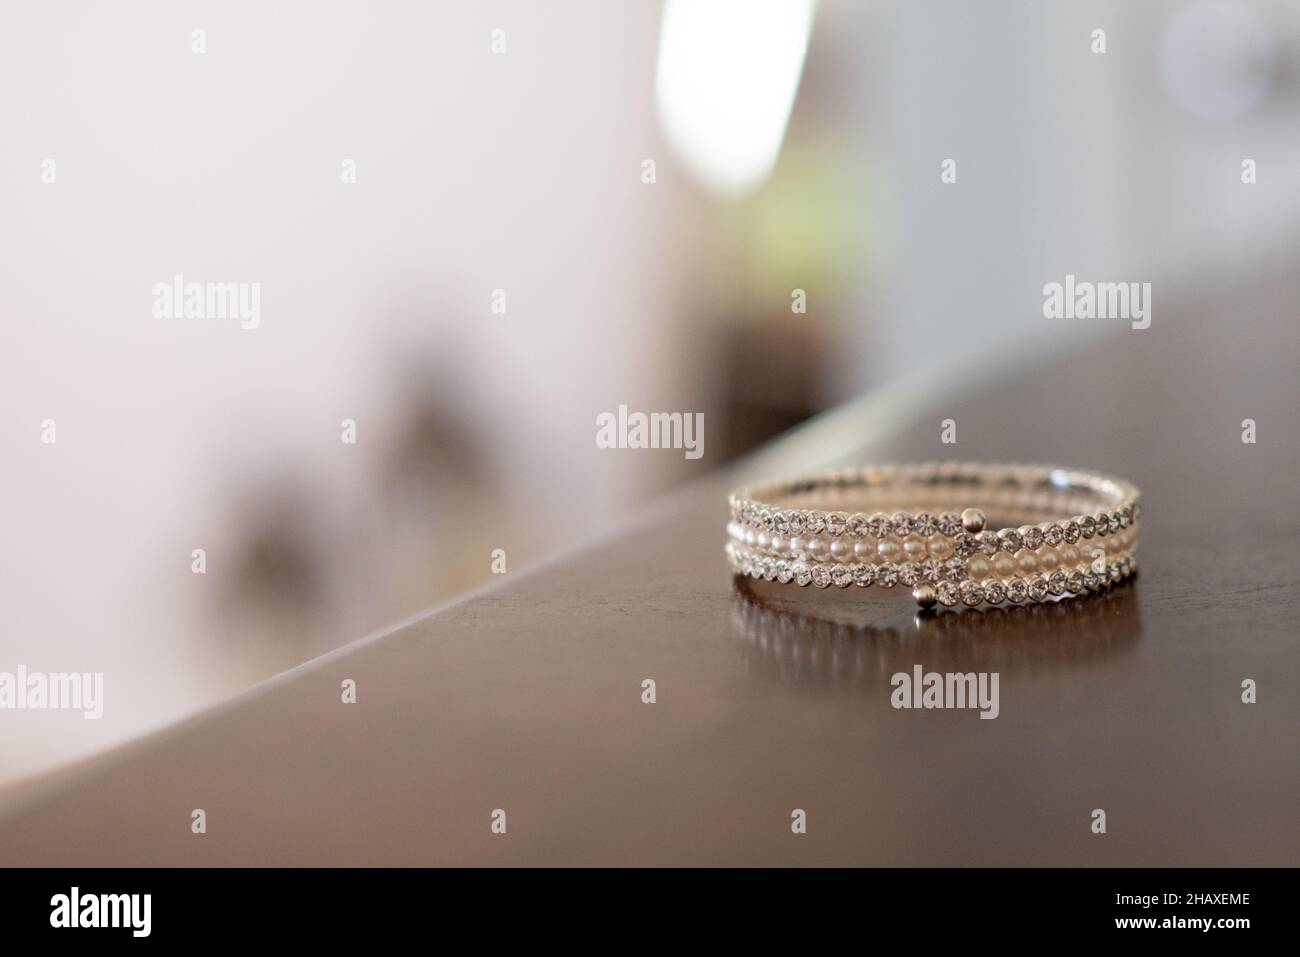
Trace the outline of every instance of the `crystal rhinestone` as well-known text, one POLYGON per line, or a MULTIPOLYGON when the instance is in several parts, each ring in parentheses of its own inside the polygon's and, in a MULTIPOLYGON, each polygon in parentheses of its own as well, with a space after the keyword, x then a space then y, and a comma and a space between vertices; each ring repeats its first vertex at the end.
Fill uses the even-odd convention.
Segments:
POLYGON ((899 577, 898 569, 891 563, 882 563, 877 568, 876 578, 877 584, 883 587, 888 588, 892 587, 898 583, 899 577))
POLYGON ((890 529, 890 521, 888 516, 883 513, 874 513, 868 520, 868 530, 871 536, 878 539, 884 538, 888 536, 890 529))
POLYGON ((1081 528, 1079 524, 1076 520, 1071 519, 1065 523, 1062 529, 1063 537, 1064 541, 1069 544, 1074 544, 1078 542, 1081 536, 1081 528))
POLYGON ((811 534, 820 534, 826 527, 826 514, 812 509, 806 513, 806 531, 811 534))
POLYGON ((1049 579, 1049 588, 1052 593, 1058 595, 1062 595, 1068 591, 1068 585, 1067 574, 1061 570, 1054 571, 1049 579))
POLYGON ((998 537, 1001 549, 1009 554, 1013 555, 1022 549, 1023 545, 1022 537, 1018 531, 1014 529, 1004 529, 998 532, 998 537))
POLYGON ((926 512, 921 512, 916 515, 913 525, 915 533, 927 538, 934 534, 937 530, 937 520, 933 514, 926 512))
POLYGON ((1062 528, 1059 524, 1053 523, 1048 525, 1043 534, 1044 541, 1049 545, 1054 547, 1061 544, 1064 537, 1062 528))
POLYGON ((959 598, 959 590, 958 585, 952 582, 942 582, 936 586, 937 598, 939 603, 949 607, 955 605, 959 598))
POLYGON ((848 517, 846 513, 839 511, 835 511, 826 514, 825 519, 825 529, 828 534, 832 536, 840 536, 845 532, 848 521, 848 517))
POLYGON ((851 537, 858 538, 864 537, 867 533, 869 520, 867 516, 860 513, 856 513, 849 517, 847 524, 847 532, 851 537))
POLYGON ((1072 593, 1079 594, 1084 591, 1084 577, 1082 573, 1078 571, 1068 573, 1067 580, 1068 591, 1072 593))
POLYGON ((1083 516, 1079 523, 1080 537, 1087 539, 1092 538, 1095 532, 1096 526, 1095 520, 1090 516, 1083 516))
POLYGON ((740 519, 743 524, 752 525, 754 518, 754 509, 752 503, 745 501, 741 507, 740 515, 740 519))
POLYGON ((979 533, 978 538, 978 547, 980 552, 990 557, 996 554, 1000 545, 999 539, 996 533, 990 530, 987 530, 979 533))
POLYGON ((1132 506, 1128 506, 1121 510, 1121 528, 1129 528, 1133 524, 1134 510, 1132 506))
POLYGON ((1045 600, 1048 595, 1048 584, 1046 580, 1040 576, 1035 576, 1028 582, 1028 596, 1034 601, 1039 602, 1045 600))
POLYGON ((1019 603, 1025 601, 1027 594, 1027 589, 1024 581, 1019 578, 1014 578, 1006 583, 1007 595, 1008 600, 1012 602, 1019 603))
POLYGON ((843 588, 851 585, 853 581, 853 577, 851 569, 846 564, 835 564, 831 570, 831 582, 837 587, 843 588))
POLYGON ((969 606, 976 606, 983 602, 984 598, 983 587, 977 582, 972 580, 968 580, 960 584, 960 596, 963 603, 969 606))
POLYGON ((1120 582, 1122 575, 1119 563, 1114 563, 1109 566, 1107 570, 1107 575, 1109 580, 1112 584, 1120 582))
POLYGON ((986 582, 983 587, 985 601, 991 604, 999 604, 1006 599, 1006 589, 1002 582, 995 579, 986 582))
POLYGON ((789 534, 795 536, 802 535, 807 527, 807 516, 801 511, 794 511, 789 513, 789 534))
POLYGON ((770 581, 775 580, 777 571, 775 558, 764 558, 762 563, 763 567, 763 576, 765 580, 770 581))
POLYGON ((808 586, 812 581, 812 573, 806 564, 802 562, 796 562, 793 566, 794 581, 800 586, 808 586))
POLYGON ((815 586, 821 588, 828 587, 831 581, 829 568, 823 564, 817 564, 812 567, 812 581, 815 586))
POLYGON ((1098 588, 1102 581, 1102 576, 1095 572, 1091 570, 1084 573, 1084 583, 1086 588, 1093 590, 1098 588))
POLYGON ((1122 512, 1118 511, 1113 511, 1108 517, 1109 530, 1112 534, 1117 532, 1124 527, 1124 522, 1122 512))
POLYGON ((951 538, 956 536, 963 531, 961 521, 960 515, 952 512, 944 512, 938 517, 937 524, 938 531, 945 536, 951 538))
POLYGON ((925 580, 936 583, 942 579, 944 569, 943 565, 939 560, 932 558, 927 558, 920 565, 920 574, 925 580))
POLYGON ((872 564, 864 563, 854 564, 852 571, 852 576, 855 584, 861 587, 869 586, 873 582, 875 575, 875 569, 872 564))
POLYGON ((1106 513, 1100 513, 1094 517, 1095 525, 1095 533, 1098 537, 1108 535, 1110 530, 1108 517, 1106 513))
POLYGON ((757 517, 757 523, 759 527, 766 531, 772 531, 772 514, 769 509, 765 508, 759 510, 757 517))
POLYGON ((784 584, 790 583, 793 578, 793 571, 789 562, 782 560, 777 562, 777 581, 784 584))
POLYGON ((771 531, 778 535, 784 536, 789 534, 790 526, 790 518, 786 512, 777 510, 771 514, 771 531))
POLYGON ((976 537, 969 533, 962 531, 957 534, 954 538, 954 554, 960 558, 967 558, 974 554, 978 547, 978 541, 976 537))
POLYGON ((920 575, 918 567, 915 563, 907 562, 898 564, 898 574, 900 583, 910 587, 915 585, 920 579, 920 575))
POLYGON ((760 558, 754 557, 750 559, 749 568, 749 576, 755 579, 760 579, 763 575, 763 564, 760 558))
POLYGON ((892 516, 891 523, 892 532, 900 537, 905 537, 913 532, 914 525, 913 518, 910 514, 903 512, 897 512, 892 516))
POLYGON ((966 576, 965 560, 958 558, 953 558, 944 563, 944 579, 954 582, 961 582, 966 576))
POLYGON ((1021 536, 1024 547, 1028 549, 1037 549, 1043 545, 1045 538, 1043 531, 1036 526, 1026 526, 1021 533, 1021 536))

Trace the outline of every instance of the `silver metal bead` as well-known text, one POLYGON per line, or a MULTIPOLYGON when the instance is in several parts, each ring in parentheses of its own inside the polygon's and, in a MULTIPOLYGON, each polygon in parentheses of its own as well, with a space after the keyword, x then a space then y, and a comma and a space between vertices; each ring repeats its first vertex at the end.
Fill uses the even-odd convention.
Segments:
POLYGON ((967 508, 961 514, 961 518, 963 529, 970 533, 977 533, 985 529, 986 518, 983 512, 977 508, 967 508))
POLYGON ((936 586, 932 583, 928 581, 921 581, 914 586, 912 592, 914 598, 920 607, 925 608, 931 608, 937 603, 938 597, 936 586))

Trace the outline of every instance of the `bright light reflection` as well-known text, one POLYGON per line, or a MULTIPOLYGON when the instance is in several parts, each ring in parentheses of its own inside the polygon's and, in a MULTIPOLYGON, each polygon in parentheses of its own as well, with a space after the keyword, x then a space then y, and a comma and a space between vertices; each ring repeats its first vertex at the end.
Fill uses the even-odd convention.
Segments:
POLYGON ((711 189, 732 197, 750 192, 765 180, 776 162, 797 90, 805 56, 815 0, 668 0, 663 13, 656 80, 656 102, 665 136, 686 166, 711 189))

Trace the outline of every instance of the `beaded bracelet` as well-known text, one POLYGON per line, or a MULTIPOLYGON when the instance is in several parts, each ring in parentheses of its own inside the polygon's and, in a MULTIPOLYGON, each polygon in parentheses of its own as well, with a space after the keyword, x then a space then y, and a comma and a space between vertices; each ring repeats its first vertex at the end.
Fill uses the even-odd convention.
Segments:
POLYGON ((1036 601, 1094 590, 1128 577, 1135 571, 1141 494, 1132 483, 1101 474, 1049 466, 949 463, 867 467, 760 485, 731 494, 726 552, 736 572, 757 579, 822 587, 910 586, 920 606, 1036 601))

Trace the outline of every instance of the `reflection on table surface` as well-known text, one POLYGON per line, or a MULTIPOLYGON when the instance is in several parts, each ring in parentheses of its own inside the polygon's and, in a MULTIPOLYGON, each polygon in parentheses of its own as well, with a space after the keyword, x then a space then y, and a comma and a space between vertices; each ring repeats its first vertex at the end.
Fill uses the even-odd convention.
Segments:
POLYGON ((743 653, 753 669, 790 685, 812 688, 874 691, 889 687, 890 676, 923 661, 927 669, 956 672, 997 671, 1028 674, 1079 668, 1132 648, 1141 637, 1141 619, 1136 598, 1137 582, 1132 579, 1098 593, 1027 605, 914 611, 910 622, 886 615, 887 624, 872 624, 867 620, 878 606, 840 597, 840 593, 800 591, 735 577, 731 618, 743 653))

